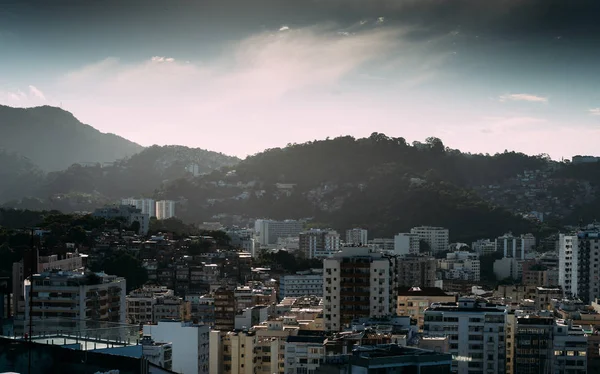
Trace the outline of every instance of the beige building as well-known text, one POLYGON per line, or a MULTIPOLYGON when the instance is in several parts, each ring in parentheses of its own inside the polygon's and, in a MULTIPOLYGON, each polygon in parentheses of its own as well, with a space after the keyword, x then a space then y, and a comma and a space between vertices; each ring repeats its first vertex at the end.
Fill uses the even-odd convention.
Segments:
POLYGON ((397 299, 397 315, 402 316, 408 316, 417 321, 417 325, 420 331, 422 331, 424 322, 424 311, 433 303, 437 303, 456 302, 456 296, 447 294, 441 289, 433 287, 427 287, 423 288, 415 287, 399 287, 397 299))
POLYGON ((25 306, 24 325, 25 331, 29 331, 30 312, 33 325, 33 334, 37 335, 43 333, 50 334, 58 331, 69 332, 83 331, 91 326, 97 326, 100 322, 117 325, 125 323, 126 313, 125 308, 126 282, 124 278, 98 273, 63 272, 63 271, 54 270, 32 276, 33 288, 33 294, 31 298, 29 290, 31 286, 29 281, 25 280, 25 306))

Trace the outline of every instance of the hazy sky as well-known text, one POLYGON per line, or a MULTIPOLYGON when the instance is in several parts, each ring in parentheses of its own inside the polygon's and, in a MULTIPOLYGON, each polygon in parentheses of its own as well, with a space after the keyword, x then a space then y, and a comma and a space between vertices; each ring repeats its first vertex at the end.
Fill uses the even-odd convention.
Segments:
POLYGON ((289 143, 346 135, 367 136, 374 131, 405 138, 410 141, 439 136, 446 145, 466 151, 492 153, 506 149, 536 154, 545 152, 556 158, 582 154, 599 154, 596 140, 600 134, 600 1, 556 0, 175 0, 51 0, 0 0, 0 103, 13 106, 61 105, 81 120, 105 132, 112 132, 142 144, 182 144, 242 156, 289 143))

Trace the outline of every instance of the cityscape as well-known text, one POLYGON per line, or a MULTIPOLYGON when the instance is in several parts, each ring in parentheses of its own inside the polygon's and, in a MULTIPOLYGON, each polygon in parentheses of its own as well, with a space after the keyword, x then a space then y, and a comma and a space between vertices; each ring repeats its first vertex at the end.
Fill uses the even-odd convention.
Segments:
POLYGON ((0 0, 0 374, 600 374, 600 154, 597 140, 600 133, 600 1, 581 0, 0 0))

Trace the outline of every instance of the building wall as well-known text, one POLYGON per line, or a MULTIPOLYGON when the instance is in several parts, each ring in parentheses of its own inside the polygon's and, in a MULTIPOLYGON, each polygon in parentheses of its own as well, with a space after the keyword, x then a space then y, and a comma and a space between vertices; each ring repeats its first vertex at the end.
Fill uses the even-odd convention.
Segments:
POLYGON ((280 298, 291 297, 309 296, 313 295, 321 297, 323 296, 323 274, 310 274, 306 275, 287 275, 280 278, 280 298))
POLYGON ((161 200, 156 202, 156 215, 157 219, 161 220, 170 218, 175 217, 175 201, 169 200, 161 200))
POLYGON ((422 226, 410 229, 412 234, 417 234, 420 240, 422 240, 428 243, 432 252, 448 251, 449 247, 449 230, 444 228, 438 227, 422 226))
POLYGON ((144 325, 143 330, 144 335, 151 336, 153 340, 161 342, 168 342, 172 343, 173 356, 172 363, 174 372, 189 374, 209 374, 209 327, 204 325, 196 325, 174 321, 162 321, 155 325, 144 325))

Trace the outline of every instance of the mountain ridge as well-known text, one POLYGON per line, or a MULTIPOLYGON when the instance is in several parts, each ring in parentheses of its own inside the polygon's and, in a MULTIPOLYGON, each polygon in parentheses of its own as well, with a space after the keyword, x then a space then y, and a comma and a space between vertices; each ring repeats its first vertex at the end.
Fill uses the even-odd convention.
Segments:
POLYGON ((66 169, 74 163, 97 162, 112 162, 139 152, 145 148, 118 135, 110 133, 103 133, 92 126, 81 122, 70 112, 53 106, 42 106, 27 108, 16 108, 0 105, 0 130, 3 135, 0 139, 0 148, 17 153, 29 159, 42 170, 47 172, 66 169))

